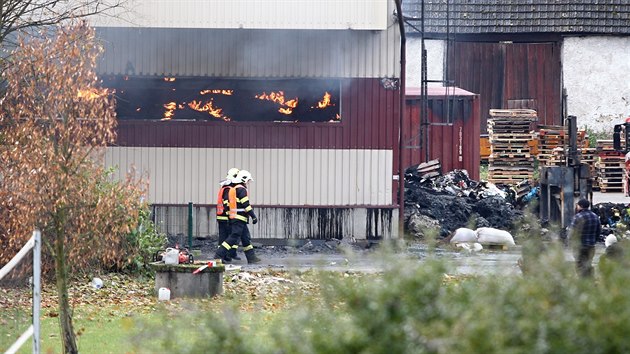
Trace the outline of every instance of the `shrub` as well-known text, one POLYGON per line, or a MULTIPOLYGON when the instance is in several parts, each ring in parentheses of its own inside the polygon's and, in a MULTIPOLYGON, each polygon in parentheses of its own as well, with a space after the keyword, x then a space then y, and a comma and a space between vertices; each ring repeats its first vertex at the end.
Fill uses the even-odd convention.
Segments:
POLYGON ((630 288, 625 285, 630 279, 630 274, 625 267, 610 266, 599 272, 596 280, 579 279, 575 274, 573 262, 567 262, 564 247, 553 244, 537 257, 526 276, 514 275, 447 276, 450 267, 444 262, 430 259, 422 262, 391 260, 390 267, 381 274, 352 277, 323 273, 320 282, 321 293, 313 297, 295 295, 295 308, 275 313, 258 312, 238 314, 234 306, 223 313, 194 313, 169 317, 166 325, 143 327, 138 338, 151 338, 151 350, 185 353, 205 352, 264 353, 611 353, 630 352, 630 343, 624 338, 630 327, 630 288))
POLYGON ((158 232, 151 218, 151 213, 148 205, 144 205, 139 212, 138 217, 137 227, 127 234, 128 248, 127 252, 130 254, 129 262, 124 269, 133 272, 151 272, 147 265, 152 259, 156 252, 164 248, 167 242, 167 238, 165 234, 158 232))

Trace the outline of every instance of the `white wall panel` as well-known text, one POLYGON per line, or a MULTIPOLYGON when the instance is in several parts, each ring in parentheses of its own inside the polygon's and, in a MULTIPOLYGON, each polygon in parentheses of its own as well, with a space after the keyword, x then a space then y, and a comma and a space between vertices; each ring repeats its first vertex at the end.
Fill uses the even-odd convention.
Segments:
POLYGON ((104 45, 105 51, 97 67, 98 74, 117 75, 200 76, 240 78, 244 77, 313 78, 371 78, 398 77, 400 73, 400 36, 397 26, 391 26, 385 31, 298 30, 233 30, 191 29, 164 29, 146 28, 138 29, 103 27, 97 28, 97 35, 104 45))
POLYGON ((126 0, 121 8, 113 10, 99 16, 93 16, 90 20, 94 26, 127 27, 192 28, 301 29, 342 29, 365 30, 385 30, 391 21, 389 9, 393 8, 393 1, 381 0, 247 0, 126 0))
POLYGON ((392 205, 392 182, 393 154, 391 150, 292 149, 230 149, 170 148, 142 147, 108 147, 105 157, 106 167, 114 166, 118 168, 114 178, 123 179, 134 165, 137 174, 149 180, 148 197, 150 203, 161 204, 214 204, 219 181, 224 178, 225 172, 232 167, 247 169, 252 173, 254 180, 249 191, 254 205, 304 205, 313 206, 374 205, 392 205))

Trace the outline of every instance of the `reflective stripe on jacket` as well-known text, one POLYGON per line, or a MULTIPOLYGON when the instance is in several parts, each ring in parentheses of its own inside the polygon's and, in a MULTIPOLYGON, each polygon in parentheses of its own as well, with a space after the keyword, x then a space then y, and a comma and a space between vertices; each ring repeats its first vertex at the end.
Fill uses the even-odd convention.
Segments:
POLYGON ((248 222, 249 218, 248 211, 254 210, 249 203, 249 199, 247 189, 242 185, 237 185, 229 190, 229 219, 234 220, 238 220, 248 222))

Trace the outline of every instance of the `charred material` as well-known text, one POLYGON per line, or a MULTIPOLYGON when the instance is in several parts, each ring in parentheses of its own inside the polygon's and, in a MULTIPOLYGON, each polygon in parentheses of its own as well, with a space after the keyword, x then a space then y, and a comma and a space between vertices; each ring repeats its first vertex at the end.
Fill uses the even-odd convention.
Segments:
POLYGON ((426 176, 418 173, 417 166, 408 169, 405 175, 405 226, 407 230, 416 233, 413 229, 417 228, 416 223, 419 215, 435 220, 439 223, 439 232, 441 237, 445 237, 460 227, 490 227, 511 231, 518 220, 522 218, 523 212, 514 207, 529 193, 521 193, 520 199, 515 189, 506 187, 502 189, 491 183, 471 180, 465 170, 455 170, 444 175, 434 176, 426 176))

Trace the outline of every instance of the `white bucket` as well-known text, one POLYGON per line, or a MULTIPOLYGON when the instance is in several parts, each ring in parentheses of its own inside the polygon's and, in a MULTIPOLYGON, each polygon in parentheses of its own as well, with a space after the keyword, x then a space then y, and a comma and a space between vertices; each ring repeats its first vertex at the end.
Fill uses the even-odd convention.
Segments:
POLYGON ((170 299, 170 289, 163 287, 159 289, 158 296, 158 300, 161 301, 169 301, 170 299))
POLYGON ((163 256, 164 263, 167 264, 179 264, 179 250, 177 249, 171 248, 167 248, 163 256))

